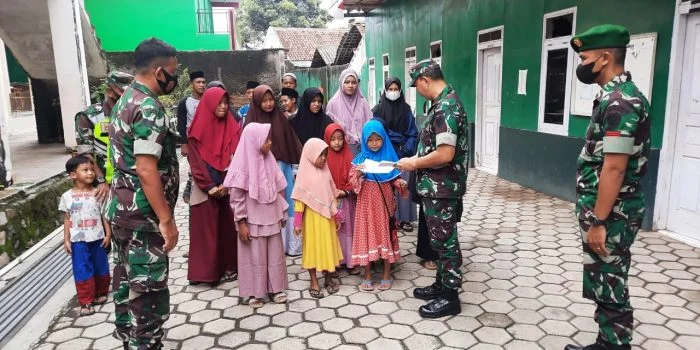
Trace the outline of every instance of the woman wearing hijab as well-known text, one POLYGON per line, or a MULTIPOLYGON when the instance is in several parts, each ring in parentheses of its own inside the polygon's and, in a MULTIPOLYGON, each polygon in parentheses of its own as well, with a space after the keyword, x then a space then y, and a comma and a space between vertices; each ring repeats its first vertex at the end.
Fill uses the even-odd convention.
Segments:
MULTIPOLYGON (((414 117, 410 106, 406 103, 404 95, 401 88, 401 81, 395 77, 390 77, 385 82, 385 92, 382 96, 379 103, 372 110, 374 117, 383 120, 385 127, 395 151, 399 158, 404 158, 411 157, 415 154, 418 135, 414 117)), ((397 218, 400 228, 406 232, 413 232, 413 227, 412 222, 417 221, 416 205, 409 199, 397 198, 397 218)), ((402 173, 402 178, 408 182, 410 177, 410 173, 402 173)))
POLYGON ((372 112, 368 103, 359 90, 359 77, 355 70, 349 68, 341 72, 339 89, 330 100, 327 107, 328 115, 332 118, 334 122, 340 125, 346 133, 346 139, 354 155, 358 154, 360 150, 361 135, 362 129, 366 122, 372 118, 372 112))
POLYGON ((274 156, 287 182, 287 186, 285 190, 285 198, 289 204, 287 225, 281 230, 286 254, 293 256, 301 256, 302 248, 301 240, 295 235, 293 226, 294 204, 291 195, 295 183, 293 166, 299 165, 302 148, 297 135, 275 101, 272 89, 266 85, 260 85, 254 89, 251 104, 246 119, 246 125, 252 123, 271 124, 270 139, 272 143, 271 152, 274 156))
POLYGON ((312 87, 306 89, 302 97, 301 104, 296 117, 290 120, 290 122, 303 146, 310 138, 316 138, 323 139, 326 127, 333 122, 331 118, 323 112, 323 107, 324 96, 318 88, 312 87))
POLYGON ((188 159, 194 183, 190 200, 190 238, 188 272, 188 279, 193 285, 202 282, 216 284, 222 280, 229 281, 236 278, 237 267, 235 222, 229 203, 228 190, 223 185, 231 159, 240 139, 241 128, 235 121, 228 108, 229 96, 224 90, 216 87, 207 90, 201 98, 188 134, 188 159))

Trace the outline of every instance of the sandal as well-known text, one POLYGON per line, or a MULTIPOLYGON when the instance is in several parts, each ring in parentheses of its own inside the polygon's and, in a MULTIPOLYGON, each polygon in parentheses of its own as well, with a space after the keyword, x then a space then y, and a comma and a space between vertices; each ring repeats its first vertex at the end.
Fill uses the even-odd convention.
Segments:
POLYGON ((97 297, 93 303, 93 305, 104 305, 107 301, 108 299, 106 295, 101 295, 97 297))
POLYGON ((422 265, 423 265, 423 267, 429 270, 436 270, 437 268, 437 263, 434 261, 429 260, 425 260, 422 265))
POLYGON ((328 280, 327 280, 325 284, 324 285, 329 295, 331 295, 337 293, 339 290, 339 284, 334 284, 332 278, 328 280))
POLYGON ((358 267, 354 267, 350 269, 348 269, 348 274, 351 275, 358 275, 362 272, 361 271, 358 267))
POLYGON ((380 284, 378 287, 379 290, 383 291, 391 289, 391 288, 393 285, 394 280, 392 279, 388 280, 382 280, 381 279, 380 284))
POLYGON ((248 304, 251 308, 256 309, 260 308, 264 306, 264 302, 260 299, 253 297, 251 297, 248 302, 248 304))
POLYGON ((91 304, 86 304, 88 305, 82 305, 80 311, 80 316, 89 316, 94 314, 95 312, 91 304))
POLYGON ((400 226, 401 230, 405 232, 411 232, 414 230, 414 226, 409 222, 401 222, 399 226, 400 226))
POLYGON ((370 292, 374 290, 373 280, 365 280, 363 279, 361 285, 360 283, 359 289, 364 292, 370 292))
POLYGON ((224 282, 236 281, 238 275, 237 272, 226 272, 225 271, 224 276, 221 281, 224 282))
POLYGON ((272 298, 275 303, 279 304, 283 304, 287 302, 287 297, 285 293, 284 292, 280 292, 275 294, 274 294, 273 298, 272 298))
POLYGON ((320 289, 316 289, 310 288, 309 291, 310 296, 314 298, 319 299, 323 298, 325 296, 321 290, 320 289))

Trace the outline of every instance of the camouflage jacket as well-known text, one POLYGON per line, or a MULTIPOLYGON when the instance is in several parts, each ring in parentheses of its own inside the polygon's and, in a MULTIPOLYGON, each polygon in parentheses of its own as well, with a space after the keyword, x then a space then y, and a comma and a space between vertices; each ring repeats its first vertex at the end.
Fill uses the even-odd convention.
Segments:
POLYGON ((648 115, 649 103, 645 97, 631 80, 626 81, 619 75, 605 85, 594 102, 593 111, 589 126, 587 130, 585 144, 578 158, 577 165, 577 209, 580 217, 593 208, 596 202, 600 175, 603 166, 604 154, 608 153, 629 154, 630 156, 617 202, 629 199, 634 201, 643 197, 640 179, 645 174, 650 150, 650 125, 651 121, 648 115))
POLYGON ((420 134, 417 154, 420 158, 436 150, 438 146, 445 144, 455 146, 455 156, 450 163, 440 167, 428 169, 421 169, 417 171, 417 192, 420 196, 430 198, 460 198, 466 191, 466 182, 467 178, 469 145, 468 138, 468 124, 464 108, 458 96, 451 86, 447 86, 433 103, 428 113, 427 120, 420 134))
POLYGON ((161 103, 147 87, 134 81, 126 90, 115 106, 109 128, 110 142, 110 160, 114 166, 114 174, 110 191, 105 208, 105 216, 113 224, 127 229, 158 232, 158 220, 143 191, 140 180, 136 173, 136 155, 151 155, 158 158, 157 167, 164 190, 165 197, 172 211, 174 210, 179 184, 179 168, 176 152, 177 133, 171 125, 161 103))
POLYGON ((83 111, 79 112, 75 115, 75 130, 77 145, 77 154, 93 154, 94 150, 94 126, 99 120, 97 119, 104 119, 103 110, 103 106, 100 104, 93 104, 83 111))

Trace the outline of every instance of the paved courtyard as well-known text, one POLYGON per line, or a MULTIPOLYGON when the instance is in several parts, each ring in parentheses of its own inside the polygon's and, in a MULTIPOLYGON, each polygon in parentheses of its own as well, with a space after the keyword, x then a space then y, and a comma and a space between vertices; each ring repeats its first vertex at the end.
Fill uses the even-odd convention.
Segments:
MULTIPOLYGON (((368 350, 417 349, 542 349, 561 350, 569 341, 585 344, 595 341, 597 327, 592 318, 594 305, 582 297, 580 240, 572 205, 472 169, 469 180, 469 191, 465 199, 465 216, 460 228, 465 275, 461 297, 463 311, 461 315, 437 320, 422 320, 416 311, 423 301, 411 297, 414 287, 428 285, 433 281, 434 271, 424 270, 415 254, 416 233, 400 234, 403 260, 394 269, 395 284, 392 290, 372 293, 358 291, 359 277, 341 274, 342 286, 339 293, 317 301, 308 295, 308 274, 300 268, 299 259, 287 258, 289 280, 289 303, 285 305, 268 304, 256 311, 239 303, 237 282, 228 282, 217 287, 187 286, 187 259, 182 256, 188 249, 187 208, 180 202, 176 218, 181 229, 180 244, 172 255, 170 282, 172 315, 166 324, 165 344, 167 349, 259 349, 286 350, 307 349, 368 350)), ((632 301, 635 311, 635 349, 657 350, 700 349, 700 250, 655 233, 641 232, 633 249, 633 265, 630 278, 632 301)), ((122 345, 111 337, 114 307, 111 303, 98 308, 94 316, 79 318, 77 304, 75 298, 56 320, 34 349, 117 349, 122 345)))

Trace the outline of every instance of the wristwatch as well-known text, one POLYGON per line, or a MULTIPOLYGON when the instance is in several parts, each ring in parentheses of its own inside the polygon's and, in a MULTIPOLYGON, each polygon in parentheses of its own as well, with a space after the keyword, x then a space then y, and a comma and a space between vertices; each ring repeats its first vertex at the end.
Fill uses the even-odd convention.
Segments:
POLYGON ((592 226, 595 227, 600 226, 604 226, 605 224, 605 220, 602 220, 596 216, 596 214, 591 210, 586 213, 587 222, 592 226))
POLYGON ((107 182, 106 181, 104 177, 97 177, 97 179, 96 179, 99 184, 103 184, 107 182))

